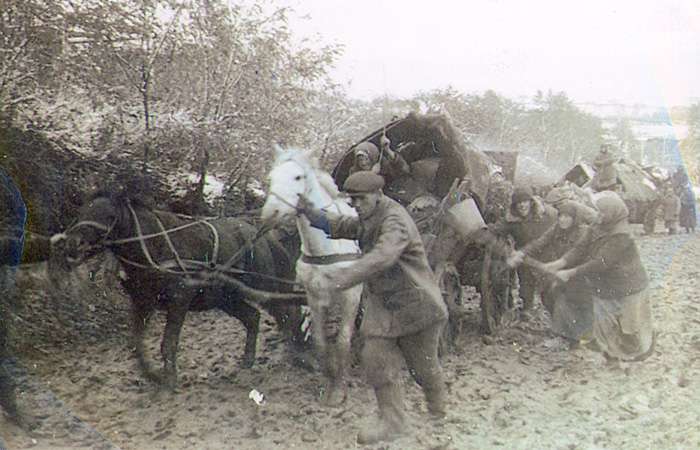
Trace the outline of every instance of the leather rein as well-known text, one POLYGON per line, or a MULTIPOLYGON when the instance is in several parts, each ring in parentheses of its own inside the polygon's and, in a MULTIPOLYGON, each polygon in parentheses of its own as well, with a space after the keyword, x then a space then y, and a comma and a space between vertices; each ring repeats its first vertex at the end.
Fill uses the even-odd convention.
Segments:
MULTIPOLYGON (((343 262, 353 261, 357 260, 361 257, 360 253, 348 253, 325 255, 309 255, 302 253, 300 260, 305 263, 319 265, 328 265, 343 262)), ((275 191, 271 190, 268 195, 278 198, 281 202, 294 209, 298 216, 300 213, 300 209, 275 191)), ((326 212, 330 206, 337 206, 334 201, 329 204, 318 209, 326 212)))
MULTIPOLYGON (((220 248, 220 235, 215 226, 207 220, 197 220, 174 228, 166 229, 158 216, 153 214, 160 229, 159 232, 144 234, 138 215, 130 203, 126 203, 136 230, 136 236, 112 240, 103 240, 101 244, 108 247, 138 242, 147 264, 137 262, 116 254, 114 255, 123 263, 141 269, 152 269, 162 273, 185 276, 189 279, 197 278, 200 282, 219 277, 230 281, 229 274, 242 275, 250 275, 298 287, 298 283, 282 278, 244 270, 233 267, 243 254, 251 249, 254 243, 266 230, 259 230, 255 236, 223 265, 217 265, 213 262, 218 259, 220 248), (214 236, 214 242, 210 262, 181 258, 177 249, 170 238, 170 234, 203 224, 208 226, 214 236), (163 237, 175 258, 160 263, 156 262, 152 256, 146 244, 146 240, 163 237)), ((82 226, 89 226, 105 232, 105 237, 112 231, 114 224, 109 226, 93 221, 81 221, 72 226, 69 231, 82 226)))

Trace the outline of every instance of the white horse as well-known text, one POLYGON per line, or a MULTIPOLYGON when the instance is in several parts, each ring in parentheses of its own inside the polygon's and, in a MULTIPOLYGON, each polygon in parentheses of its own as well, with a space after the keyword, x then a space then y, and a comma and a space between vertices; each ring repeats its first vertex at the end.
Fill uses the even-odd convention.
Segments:
POLYGON ((315 207, 348 215, 356 215, 356 211, 339 194, 338 189, 330 175, 320 170, 311 154, 305 155, 293 148, 275 147, 276 159, 269 176, 270 180, 269 194, 262 211, 263 222, 266 227, 273 226, 291 215, 297 215, 297 225, 301 239, 301 256, 296 265, 297 276, 307 289, 307 300, 311 313, 311 331, 314 350, 330 382, 328 391, 322 394, 323 400, 330 403, 336 403, 344 400, 347 386, 347 374, 350 361, 351 340, 355 326, 355 320, 360 301, 362 287, 359 285, 343 291, 320 291, 315 280, 323 266, 345 267, 360 257, 360 251, 355 241, 336 239, 330 239, 323 230, 312 228, 305 215, 298 215, 296 206, 300 195, 305 196, 315 207), (337 323, 337 332, 334 343, 329 344, 328 325, 337 323))

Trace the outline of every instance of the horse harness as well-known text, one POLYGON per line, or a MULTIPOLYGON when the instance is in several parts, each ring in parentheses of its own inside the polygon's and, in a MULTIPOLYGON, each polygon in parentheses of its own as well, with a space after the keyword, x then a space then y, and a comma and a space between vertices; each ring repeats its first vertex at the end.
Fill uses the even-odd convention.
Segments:
MULTIPOLYGON (((233 267, 244 253, 252 248, 253 244, 263 233, 259 232, 223 265, 220 266, 210 262, 181 258, 175 246, 170 238, 170 234, 203 224, 209 227, 214 237, 211 261, 216 261, 219 255, 220 245, 220 238, 218 230, 209 220, 198 220, 167 230, 156 214, 153 215, 161 231, 154 233, 144 234, 139 218, 131 204, 127 204, 136 229, 137 236, 127 238, 103 241, 104 246, 114 246, 137 242, 148 264, 142 264, 119 255, 115 255, 122 263, 142 269, 153 269, 159 272, 174 275, 185 276, 187 284, 199 284, 218 278, 231 281, 230 275, 252 275, 272 281, 283 283, 294 286, 300 286, 296 282, 273 276, 244 270, 233 267), (174 254, 174 259, 159 263, 154 260, 146 244, 146 240, 162 237, 166 242, 170 251, 174 254)), ((105 236, 112 230, 113 225, 107 226, 98 222, 90 221, 81 221, 70 228, 74 229, 80 226, 91 226, 105 232, 105 236)))
MULTIPOLYGON (((362 256, 358 253, 348 253, 325 255, 309 255, 302 253, 300 259, 303 263, 318 265, 329 265, 341 262, 348 262, 357 260, 362 256)), ((274 191, 270 191, 268 195, 271 195, 276 197, 285 204, 291 207, 299 214, 299 208, 288 201, 282 196, 274 191)), ((323 211, 327 211, 328 207, 335 206, 340 214, 340 210, 335 202, 331 202, 329 205, 319 208, 323 211)))

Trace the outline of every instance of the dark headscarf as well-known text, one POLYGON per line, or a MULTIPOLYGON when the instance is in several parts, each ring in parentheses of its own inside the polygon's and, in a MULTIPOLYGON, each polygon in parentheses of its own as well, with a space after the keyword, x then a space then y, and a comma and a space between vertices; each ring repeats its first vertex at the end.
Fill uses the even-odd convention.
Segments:
POLYGON ((599 217, 599 223, 598 227, 601 233, 605 235, 630 232, 628 220, 629 211, 626 205, 619 195, 611 191, 602 191, 596 201, 599 217))
POLYGON ((379 158, 379 154, 380 154, 379 150, 375 145, 370 142, 362 142, 355 147, 354 152, 355 159, 357 159, 358 155, 363 154, 367 156, 373 164, 377 163, 379 158))
POLYGON ((564 201, 557 205, 557 209, 560 214, 566 214, 574 219, 574 224, 578 224, 579 220, 578 207, 574 202, 570 201, 564 201))

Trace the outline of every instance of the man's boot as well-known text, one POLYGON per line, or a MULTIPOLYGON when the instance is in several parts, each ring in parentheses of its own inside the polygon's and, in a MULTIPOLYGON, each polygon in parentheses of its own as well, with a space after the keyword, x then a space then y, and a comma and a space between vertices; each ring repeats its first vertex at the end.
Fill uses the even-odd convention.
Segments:
POLYGON ((401 393, 399 387, 395 385, 391 385, 381 388, 375 389, 379 410, 379 420, 375 420, 363 427, 359 432, 357 436, 357 443, 364 445, 373 444, 382 441, 390 441, 395 439, 405 432, 404 425, 403 403, 401 393))

